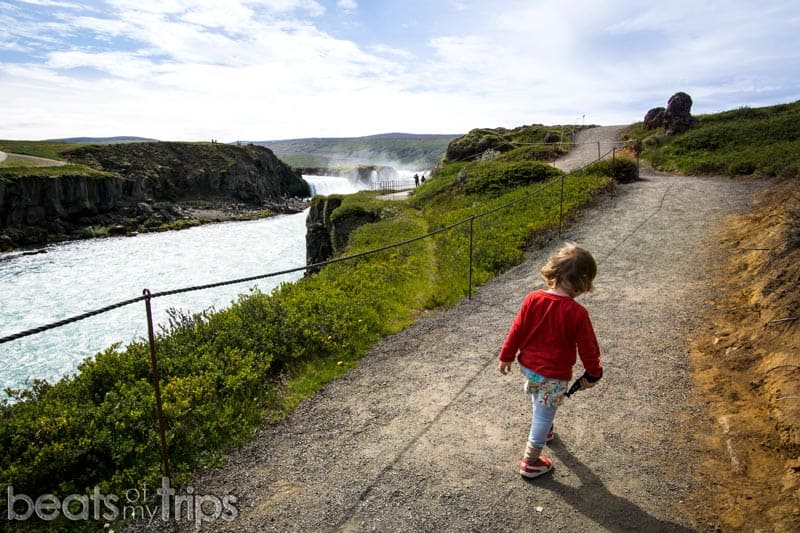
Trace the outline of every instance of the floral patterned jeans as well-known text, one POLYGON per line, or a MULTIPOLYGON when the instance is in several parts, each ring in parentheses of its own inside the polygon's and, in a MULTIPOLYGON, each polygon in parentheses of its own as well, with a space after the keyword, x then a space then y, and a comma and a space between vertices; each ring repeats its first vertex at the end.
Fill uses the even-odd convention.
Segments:
POLYGON ((524 377, 528 382, 526 389, 530 394, 533 408, 531 428, 528 441, 533 446, 540 449, 544 448, 548 434, 553 423, 557 408, 562 402, 568 386, 569 382, 565 380, 558 380, 543 377, 524 367, 521 367, 524 377))

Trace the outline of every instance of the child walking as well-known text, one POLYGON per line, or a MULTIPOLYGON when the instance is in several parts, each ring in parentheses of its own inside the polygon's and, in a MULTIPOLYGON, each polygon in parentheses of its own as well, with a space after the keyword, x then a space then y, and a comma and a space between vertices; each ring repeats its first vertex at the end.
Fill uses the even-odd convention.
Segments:
POLYGON ((526 478, 534 478, 552 470, 552 461, 541 454, 543 448, 553 437, 553 421, 571 378, 577 350, 585 370, 580 380, 581 388, 591 388, 602 376, 599 347, 587 310, 573 298, 593 289, 592 284, 597 272, 596 262, 589 252, 573 243, 568 243, 552 256, 541 270, 541 276, 548 286, 548 290, 537 290, 527 295, 512 325, 498 357, 500 373, 504 375, 509 371, 514 360, 518 359, 525 380, 525 391, 532 395, 533 410, 531 427, 525 453, 518 472, 526 478))

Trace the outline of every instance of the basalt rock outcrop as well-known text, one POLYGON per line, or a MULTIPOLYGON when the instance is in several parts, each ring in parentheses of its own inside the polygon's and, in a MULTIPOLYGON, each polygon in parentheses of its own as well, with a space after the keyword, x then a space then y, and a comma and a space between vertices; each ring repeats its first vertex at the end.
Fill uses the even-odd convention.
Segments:
POLYGON ((687 131, 691 126, 694 120, 691 114, 692 99, 689 95, 683 92, 677 92, 668 101, 664 116, 664 127, 667 135, 672 135, 681 133, 687 131))
POLYGON ((666 109, 663 107, 657 107, 649 110, 646 114, 643 121, 643 130, 651 130, 656 129, 663 126, 664 120, 664 114, 666 109))
POLYGON ((643 121, 643 129, 648 130, 652 130, 663 126, 667 135, 673 135, 687 131, 691 126, 694 120, 691 115, 692 99, 686 92, 679 92, 671 96, 667 103, 667 107, 658 107, 650 109, 646 114, 643 121))
POLYGON ((65 171, 54 175, 43 172, 39 175, 29 169, 18 175, 8 172, 0 175, 0 235, 5 236, 2 242, 16 246, 84 236, 87 227, 104 226, 112 233, 120 234, 189 217, 182 205, 198 200, 225 203, 279 211, 291 204, 291 197, 310 197, 310 187, 298 172, 282 162, 267 148, 253 145, 239 146, 210 143, 147 142, 105 145, 87 145, 70 153, 75 172, 65 171), (91 167, 99 172, 87 172, 84 167, 91 167))
MULTIPOLYGON (((359 208, 349 209, 345 212, 339 209, 344 201, 343 195, 331 195, 329 196, 317 196, 312 200, 306 222, 307 231, 306 236, 307 260, 308 265, 319 263, 330 259, 343 251, 346 246, 353 231, 362 225, 375 222, 380 219, 379 214, 359 208)), ((319 268, 312 268, 308 272, 316 272, 319 268)))

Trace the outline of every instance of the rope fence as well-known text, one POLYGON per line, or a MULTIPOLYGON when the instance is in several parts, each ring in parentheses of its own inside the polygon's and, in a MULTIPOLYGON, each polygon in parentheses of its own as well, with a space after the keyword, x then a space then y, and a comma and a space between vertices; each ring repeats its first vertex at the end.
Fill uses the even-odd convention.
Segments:
MULTIPOLYGON (((156 298, 261 280, 269 278, 303 271, 307 273, 314 272, 327 265, 353 260, 411 244, 452 230, 461 226, 469 225, 469 235, 468 254, 469 258, 468 281, 468 298, 472 299, 473 247, 474 221, 505 209, 537 195, 553 184, 547 180, 525 195, 501 205, 470 216, 422 235, 369 250, 302 266, 274 272, 229 280, 152 293, 144 288, 142 296, 126 300, 47 324, 1 337, 0 345, 80 321, 126 306, 145 301, 151 359, 150 364, 156 403, 156 416, 161 444, 162 469, 164 476, 170 477, 169 456, 166 438, 166 426, 162 410, 160 383, 151 301, 156 298)), ((583 168, 610 155, 615 156, 616 148, 624 143, 599 143, 584 143, 598 145, 598 157, 579 168, 583 168), (604 154, 600 153, 600 144, 615 144, 613 148, 604 154)), ((560 184, 559 237, 562 229, 565 173, 561 175, 560 184)), ((529 143, 533 144, 555 144, 553 143, 529 143)))

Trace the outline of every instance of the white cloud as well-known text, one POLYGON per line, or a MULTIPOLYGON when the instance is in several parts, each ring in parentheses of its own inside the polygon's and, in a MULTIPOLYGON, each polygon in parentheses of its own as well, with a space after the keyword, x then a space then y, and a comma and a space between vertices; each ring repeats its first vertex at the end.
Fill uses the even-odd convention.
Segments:
POLYGON ((259 139, 300 136, 369 134, 384 131, 457 132, 480 126, 492 127, 537 122, 556 124, 586 114, 586 122, 617 123, 638 120, 649 107, 662 104, 676 90, 687 90, 695 100, 695 108, 749 98, 762 102, 784 93, 798 99, 798 18, 792 3, 774 3, 755 10, 738 1, 702 5, 684 0, 644 7, 622 0, 598 3, 576 0, 558 6, 524 0, 442 2, 413 25, 415 47, 394 38, 396 28, 379 27, 355 1, 337 0, 336 9, 347 10, 347 24, 336 26, 339 17, 314 0, 112 0, 112 9, 81 9, 62 0, 58 17, 37 19, 15 4, 0 4, 0 54, 1 114, 6 131, 20 138, 131 134, 171 139, 259 139), (458 16, 458 25, 436 24, 458 16), (363 28, 370 28, 369 37, 362 42, 363 28), (25 62, 18 56, 33 51, 25 62), (3 62, 12 55, 18 63, 3 62))
POLYGON ((82 7, 80 3, 69 2, 54 0, 18 0, 21 2, 26 4, 31 5, 46 7, 57 7, 73 9, 79 9, 82 7))
POLYGON ((337 0, 337 8, 347 11, 352 11, 358 9, 358 4, 356 0, 337 0))

